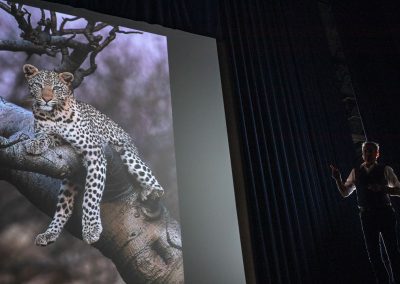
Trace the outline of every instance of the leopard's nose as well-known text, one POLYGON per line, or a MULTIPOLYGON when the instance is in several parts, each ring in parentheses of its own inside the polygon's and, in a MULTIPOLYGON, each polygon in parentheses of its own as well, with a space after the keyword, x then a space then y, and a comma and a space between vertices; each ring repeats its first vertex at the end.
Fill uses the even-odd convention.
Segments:
POLYGON ((52 100, 50 99, 52 98, 47 98, 43 96, 42 97, 42 98, 46 103, 52 100))
POLYGON ((42 98, 46 103, 53 99, 53 93, 51 89, 51 88, 46 86, 46 87, 43 88, 42 93, 42 98))

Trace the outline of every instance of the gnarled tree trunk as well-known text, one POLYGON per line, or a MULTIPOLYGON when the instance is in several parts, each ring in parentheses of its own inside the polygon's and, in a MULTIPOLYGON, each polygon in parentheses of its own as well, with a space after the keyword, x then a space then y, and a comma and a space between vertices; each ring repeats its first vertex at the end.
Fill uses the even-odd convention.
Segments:
MULTIPOLYGON (((105 193, 101 205, 101 216, 104 230, 99 241, 92 245, 113 261, 124 280, 128 283, 183 283, 183 264, 181 242, 180 227, 176 220, 172 219, 167 210, 160 202, 146 203, 141 202, 138 196, 140 188, 128 175, 118 155, 110 149, 106 149, 108 163, 105 193)), ((6 101, 0 97, 0 179, 7 181, 13 185, 38 208, 52 217, 56 205, 60 179, 67 176, 79 184, 83 185, 85 170, 79 156, 67 145, 51 149, 38 156, 30 155, 26 153, 23 140, 28 136, 32 136, 33 117, 31 113, 13 104, 6 101)), ((74 213, 67 225, 66 229, 81 240, 81 208, 83 186, 80 186, 80 194, 75 205, 74 213)))

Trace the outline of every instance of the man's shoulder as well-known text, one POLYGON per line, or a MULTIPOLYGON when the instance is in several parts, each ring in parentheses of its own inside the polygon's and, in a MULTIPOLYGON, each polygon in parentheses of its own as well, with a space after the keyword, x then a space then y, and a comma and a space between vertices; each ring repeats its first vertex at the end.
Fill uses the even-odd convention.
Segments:
POLYGON ((392 167, 388 165, 385 165, 384 167, 384 171, 387 172, 389 171, 392 172, 394 171, 392 167))
POLYGON ((379 163, 377 163, 377 168, 380 169, 384 170, 389 169, 391 169, 391 167, 385 164, 379 163))

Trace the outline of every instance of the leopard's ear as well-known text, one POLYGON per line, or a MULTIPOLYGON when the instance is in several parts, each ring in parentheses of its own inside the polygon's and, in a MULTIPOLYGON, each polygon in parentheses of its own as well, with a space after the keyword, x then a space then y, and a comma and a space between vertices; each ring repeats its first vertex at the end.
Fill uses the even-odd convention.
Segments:
POLYGON ((30 78, 37 74, 39 71, 36 67, 30 64, 25 64, 23 67, 23 71, 25 75, 26 78, 30 78))
POLYGON ((64 72, 59 74, 59 77, 61 80, 63 82, 69 86, 70 86, 72 82, 74 79, 74 75, 72 73, 68 72, 64 72))

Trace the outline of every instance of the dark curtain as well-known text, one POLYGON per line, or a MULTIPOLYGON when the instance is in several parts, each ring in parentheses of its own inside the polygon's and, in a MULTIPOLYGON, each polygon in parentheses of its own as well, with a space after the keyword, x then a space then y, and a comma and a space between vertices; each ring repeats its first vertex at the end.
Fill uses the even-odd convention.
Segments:
POLYGON ((248 283, 367 283, 370 278, 369 269, 356 208, 355 196, 342 200, 330 176, 329 162, 341 167, 344 179, 353 165, 355 157, 351 136, 334 80, 334 73, 322 25, 320 21, 316 1, 297 1, 293 0, 267 1, 260 0, 236 1, 164 1, 101 1, 56 1, 61 3, 127 18, 149 22, 217 38, 231 149, 243 251, 248 283))
POLYGON ((232 77, 236 111, 239 124, 244 166, 244 170, 255 273, 258 283, 366 283, 369 277, 367 260, 363 247, 363 242, 354 199, 343 201, 334 187, 329 174, 328 163, 337 163, 346 175, 353 162, 354 156, 350 135, 336 87, 333 80, 332 68, 315 1, 234 1, 221 1, 220 11, 222 32, 221 37, 228 47, 230 72, 232 77))
POLYGON ((362 1, 358 0, 350 1, 334 0, 333 9, 342 39, 344 49, 355 84, 358 103, 365 127, 366 133, 369 139, 378 141, 381 145, 381 160, 394 167, 398 174, 400 169, 400 132, 399 119, 400 61, 400 2, 391 0, 383 1, 362 1))

